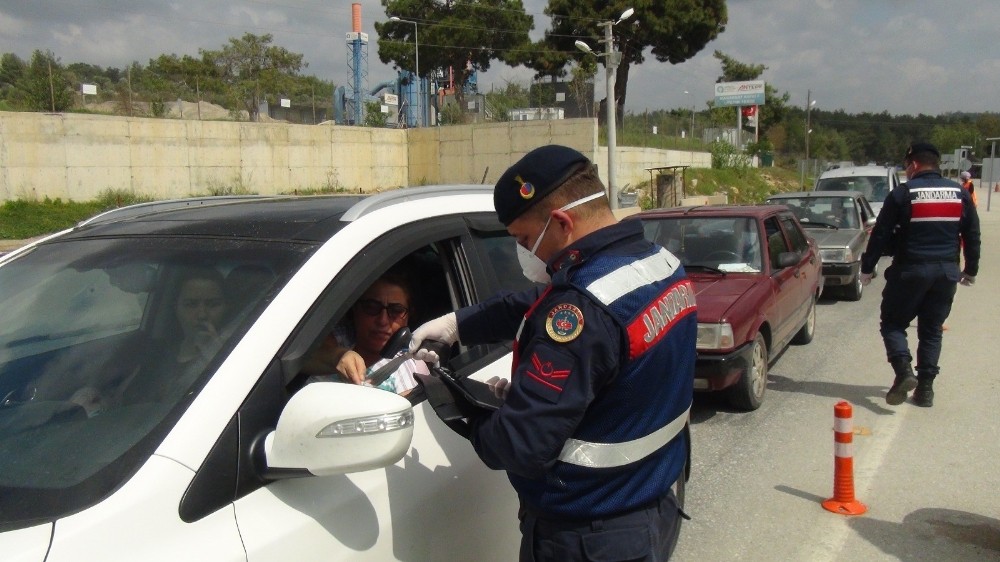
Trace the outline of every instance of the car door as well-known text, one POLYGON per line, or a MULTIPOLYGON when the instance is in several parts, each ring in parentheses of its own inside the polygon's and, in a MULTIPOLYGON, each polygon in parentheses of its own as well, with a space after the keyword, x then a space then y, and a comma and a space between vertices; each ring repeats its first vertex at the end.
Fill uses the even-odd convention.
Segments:
POLYGON ((791 213, 782 213, 778 217, 789 243, 790 251, 794 252, 798 257, 797 263, 791 267, 793 280, 789 285, 790 291, 788 295, 790 301, 788 306, 790 330, 788 336, 792 336, 804 322, 812 304, 821 271, 816 250, 809 240, 799 224, 791 213))
POLYGON ((863 232, 860 241, 859 248, 851 247, 855 254, 855 258, 860 260, 860 255, 866 247, 875 223, 876 215, 869 202, 866 198, 862 197, 855 198, 855 204, 861 219, 861 228, 863 232))
POLYGON ((771 274, 770 278, 774 292, 772 310, 764 312, 771 324, 772 338, 772 349, 783 341, 787 341, 791 336, 790 318, 794 311, 794 305, 795 299, 790 296, 795 292, 797 281, 797 267, 782 267, 779 261, 779 256, 783 253, 792 251, 790 245, 777 217, 772 216, 764 219, 764 227, 766 239, 767 257, 771 274))
MULTIPOLYGON (((415 329, 419 322, 482 298, 481 292, 492 288, 488 273, 482 270, 464 218, 453 216, 415 221, 385 233, 374 234, 342 269, 332 272, 329 285, 262 379, 260 384, 230 425, 228 444, 219 443, 221 463, 237 473, 235 516, 249 560, 509 560, 517 557, 517 498, 502 472, 486 469, 468 442, 443 424, 418 392, 409 396, 414 405, 412 445, 402 460, 386 468, 333 476, 290 478, 261 483, 250 468, 254 458, 252 437, 270 427, 285 398, 301 381, 297 373, 305 357, 377 276, 388 267, 419 252, 430 255, 429 268, 412 280, 427 296, 421 319, 410 324, 415 329), (233 456, 242 460, 233 468, 233 456)), ((467 374, 490 366, 510 372, 509 355, 501 346, 488 346, 461 350, 460 369, 467 374)), ((197 488, 210 490, 210 475, 197 488)), ((373 234, 379 227, 371 220, 373 234)))

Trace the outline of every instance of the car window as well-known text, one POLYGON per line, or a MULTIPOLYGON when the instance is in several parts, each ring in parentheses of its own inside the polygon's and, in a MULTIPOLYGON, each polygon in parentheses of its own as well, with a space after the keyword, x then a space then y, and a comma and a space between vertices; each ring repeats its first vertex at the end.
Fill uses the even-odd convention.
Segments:
POLYGON ((861 226, 863 227, 870 217, 874 216, 871 208, 866 198, 860 198, 854 201, 860 215, 861 226))
MULTIPOLYGON (((287 383, 292 392, 321 374, 328 380, 339 380, 334 363, 321 361, 325 371, 317 372, 316 354, 329 347, 331 335, 343 347, 350 347, 356 343, 350 321, 352 309, 370 286, 388 271, 401 268, 408 275, 413 309, 406 322, 412 331, 426 321, 490 296, 496 289, 493 273, 483 273, 483 264, 496 259, 495 267, 515 268, 514 242, 493 217, 500 234, 493 230, 472 237, 468 248, 464 245, 469 239, 469 230, 463 220, 455 216, 423 221, 397 229, 378 238, 361 251, 330 284, 301 333, 295 337, 292 345, 283 354, 289 375, 287 383)), ((502 275, 510 280, 508 288, 520 288, 524 279, 518 268, 516 275, 508 269, 502 275)), ((415 403, 423 399, 420 394, 406 395, 415 403)), ((459 344, 454 351, 457 356, 467 350, 459 344)))
POLYGON ((773 199, 771 203, 785 204, 806 228, 811 224, 824 225, 840 228, 858 228, 858 222, 852 198, 832 197, 785 197, 773 199))
MULTIPOLYGON (((380 370, 388 361, 376 360, 378 350, 388 353, 386 346, 392 334, 407 326, 411 331, 426 321, 455 309, 458 298, 453 293, 454 277, 450 275, 444 254, 451 241, 442 240, 416 248, 400 258, 379 259, 376 252, 363 252, 361 261, 348 267, 356 268, 363 263, 363 274, 354 276, 358 279, 348 285, 349 291, 337 290, 337 295, 330 297, 336 301, 328 317, 323 312, 322 322, 325 327, 314 339, 293 384, 293 390, 305 384, 320 381, 343 381, 336 368, 338 360, 345 350, 353 351, 365 360, 368 376, 382 374, 380 370)), ((366 384, 408 396, 416 384, 412 372, 426 372, 426 366, 411 360, 404 360, 399 373, 384 373, 390 376, 382 381, 366 379, 366 384)), ((393 354, 382 357, 387 360, 392 358, 393 354)))
POLYGON ((805 253, 808 249, 808 242, 806 237, 799 226, 791 216, 780 216, 780 222, 787 235, 790 242, 790 247, 791 251, 805 253))
POLYGON ((491 276, 497 283, 495 290, 521 291, 540 285, 529 280, 522 274, 516 251, 516 241, 504 230, 496 229, 490 230, 474 229, 470 232, 473 248, 477 255, 484 258, 486 267, 492 272, 491 276))
POLYGON ((667 217, 642 219, 645 238, 662 246, 679 258, 684 266, 692 269, 699 266, 713 268, 728 272, 740 272, 749 273, 762 271, 762 256, 760 239, 755 220, 748 217, 667 217))
POLYGON ((764 221, 765 233, 767 237, 769 258, 772 270, 776 270, 781 269, 779 262, 779 257, 781 253, 790 251, 784 236, 776 218, 770 217, 764 221))
POLYGON ((98 501, 145 461, 179 415, 292 270, 310 251, 309 246, 235 241, 143 237, 60 242, 41 245, 0 267, 0 407, 0 526, 11 523, 3 518, 54 518, 98 501))
POLYGON ((838 219, 838 227, 849 229, 857 229, 861 227, 857 209, 854 202, 855 201, 852 197, 846 197, 836 200, 834 207, 834 212, 838 219))
POLYGON ((815 189, 817 191, 857 191, 871 201, 883 202, 893 187, 890 183, 890 176, 888 174, 877 176, 853 176, 826 178, 818 179, 815 189))

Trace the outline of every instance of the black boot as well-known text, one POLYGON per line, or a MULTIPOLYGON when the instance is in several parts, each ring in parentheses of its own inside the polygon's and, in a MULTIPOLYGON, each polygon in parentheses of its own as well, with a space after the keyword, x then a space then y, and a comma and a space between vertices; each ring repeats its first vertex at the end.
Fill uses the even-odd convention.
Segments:
POLYGON ((933 404, 934 391, 933 393, 933 378, 919 377, 916 389, 913 395, 913 401, 917 406, 926 407, 931 407, 933 404))
POLYGON ((896 375, 894 382, 892 386, 887 393, 885 398, 888 405, 898 405, 904 402, 909 392, 915 388, 918 382, 908 358, 904 357, 897 357, 890 360, 890 362, 896 375))

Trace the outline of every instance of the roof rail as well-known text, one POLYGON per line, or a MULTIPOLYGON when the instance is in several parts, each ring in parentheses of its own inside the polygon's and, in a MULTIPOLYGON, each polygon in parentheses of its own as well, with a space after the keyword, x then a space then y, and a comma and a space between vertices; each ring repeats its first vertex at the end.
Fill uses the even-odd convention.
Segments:
POLYGON ((463 184, 459 185, 436 185, 397 189, 383 192, 368 197, 354 205, 342 216, 341 221, 352 221, 372 212, 400 202, 430 198, 443 194, 455 195, 478 194, 492 194, 494 186, 485 184, 463 184))
POLYGON ((146 202, 113 209, 101 213, 77 223, 77 227, 102 223, 106 223, 138 217, 150 212, 158 212, 197 206, 205 206, 221 204, 237 201, 264 199, 274 199, 276 196, 262 196, 235 195, 231 196, 209 196, 194 198, 176 199, 146 202))

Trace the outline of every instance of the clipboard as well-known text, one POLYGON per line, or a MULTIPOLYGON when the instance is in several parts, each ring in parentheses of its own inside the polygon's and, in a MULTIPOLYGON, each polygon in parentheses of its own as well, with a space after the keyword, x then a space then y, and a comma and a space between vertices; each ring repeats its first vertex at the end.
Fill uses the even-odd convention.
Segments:
POLYGON ((447 368, 437 367, 432 367, 431 372, 440 379, 453 391, 459 394, 469 402, 481 408, 492 411, 503 406, 504 400, 495 396, 487 384, 473 379, 459 377, 447 368))

